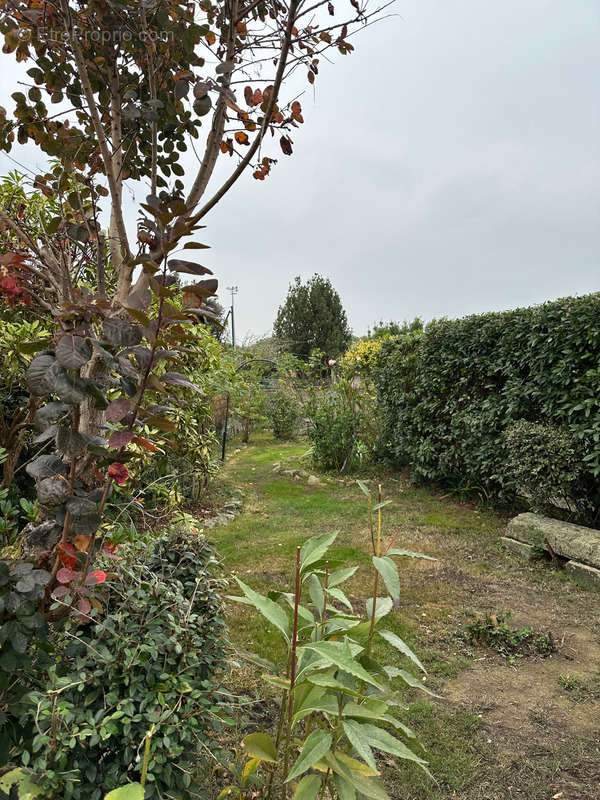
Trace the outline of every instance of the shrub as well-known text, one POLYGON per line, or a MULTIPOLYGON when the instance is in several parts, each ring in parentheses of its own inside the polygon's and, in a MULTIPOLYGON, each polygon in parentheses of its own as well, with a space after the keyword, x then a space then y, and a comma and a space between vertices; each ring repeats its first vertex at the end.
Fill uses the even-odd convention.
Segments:
POLYGON ((442 320, 430 323, 422 334, 410 334, 383 341, 377 374, 377 390, 382 420, 381 449, 395 461, 410 465, 416 477, 452 486, 480 486, 493 498, 511 502, 516 490, 514 473, 506 465, 508 456, 505 430, 520 419, 561 427, 568 434, 578 458, 585 464, 587 496, 593 520, 599 505, 594 479, 600 474, 600 326, 600 293, 584 297, 563 299, 536 307, 473 316, 454 321, 442 320))
POLYGON ((10 749, 18 745, 27 733, 28 722, 22 723, 14 712, 23 695, 27 690, 27 677, 30 669, 39 669, 49 661, 45 652, 48 629, 45 618, 37 609, 51 575, 47 571, 35 568, 28 562, 12 562, 0 561, 0 710, 0 766, 7 762, 10 749))
POLYGON ((369 396, 354 389, 349 383, 344 381, 314 397, 308 408, 309 427, 308 434, 313 446, 312 451, 314 463, 325 470, 345 471, 372 454, 372 438, 369 434, 368 421, 373 419, 372 408, 369 396))
POLYGON ((565 428, 522 420, 515 423, 506 430, 505 437, 507 455, 506 464, 507 471, 512 474, 519 491, 523 491, 530 499, 534 509, 543 512, 547 512, 558 504, 575 511, 580 518, 588 516, 591 510, 586 494, 584 467, 580 457, 579 450, 571 435, 565 428))
POLYGON ((49 674, 48 686, 29 695, 28 714, 36 717, 38 733, 22 754, 24 763, 38 774, 47 797, 98 800, 108 791, 137 778, 145 737, 149 733, 150 749, 146 798, 187 798, 200 747, 210 739, 211 728, 220 723, 209 680, 224 663, 224 625, 218 597, 220 582, 213 577, 214 555, 204 539, 182 532, 159 539, 147 563, 121 568, 120 578, 111 585, 106 619, 75 630, 72 617, 67 620, 59 663, 49 674))
POLYGON ((280 387, 272 392, 269 398, 267 406, 267 413, 274 436, 278 439, 284 440, 292 438, 295 435, 300 415, 300 407, 297 400, 290 390, 280 387))
POLYGON ((382 343, 382 339, 362 339, 352 344, 348 349, 340 361, 340 366, 344 375, 350 378, 360 376, 370 380, 374 377, 377 366, 379 353, 381 349, 382 343))

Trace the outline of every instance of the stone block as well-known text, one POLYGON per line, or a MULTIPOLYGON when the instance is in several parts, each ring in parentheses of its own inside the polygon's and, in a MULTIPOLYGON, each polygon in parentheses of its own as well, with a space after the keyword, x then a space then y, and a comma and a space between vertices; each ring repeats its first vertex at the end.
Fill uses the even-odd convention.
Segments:
POLYGON ((525 513, 519 515, 509 522, 507 529, 507 536, 511 538, 535 547, 544 547, 544 539, 548 542, 553 551, 558 555, 600 569, 600 530, 593 529, 553 519, 532 513, 525 513))
POLYGON ((508 550, 514 554, 522 557, 528 559, 532 557, 535 548, 533 546, 509 537, 501 537, 501 542, 504 548, 508 550))
POLYGON ((600 569, 598 569, 576 561, 570 561, 565 564, 565 569, 570 575, 600 588, 600 569))

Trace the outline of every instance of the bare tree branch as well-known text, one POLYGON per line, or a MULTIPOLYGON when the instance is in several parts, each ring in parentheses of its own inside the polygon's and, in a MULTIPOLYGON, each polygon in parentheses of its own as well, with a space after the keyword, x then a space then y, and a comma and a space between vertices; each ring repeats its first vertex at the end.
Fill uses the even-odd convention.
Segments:
POLYGON ((207 214, 220 200, 233 185, 251 162, 263 139, 277 101, 285 70, 299 4, 299 0, 291 0, 289 8, 287 21, 278 64, 277 72, 273 83, 273 87, 265 113, 259 134, 254 139, 245 156, 225 183, 219 188, 208 202, 192 218, 197 221, 207 214))

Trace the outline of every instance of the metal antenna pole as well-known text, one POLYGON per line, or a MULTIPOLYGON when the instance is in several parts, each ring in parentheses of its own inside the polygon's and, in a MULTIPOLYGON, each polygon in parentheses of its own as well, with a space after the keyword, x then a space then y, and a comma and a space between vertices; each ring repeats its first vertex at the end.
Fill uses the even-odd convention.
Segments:
POLYGON ((234 307, 234 297, 238 292, 238 286, 227 287, 227 289, 231 294, 231 305, 230 309, 231 315, 232 342, 232 346, 235 350, 236 345, 235 340, 235 330, 234 307))

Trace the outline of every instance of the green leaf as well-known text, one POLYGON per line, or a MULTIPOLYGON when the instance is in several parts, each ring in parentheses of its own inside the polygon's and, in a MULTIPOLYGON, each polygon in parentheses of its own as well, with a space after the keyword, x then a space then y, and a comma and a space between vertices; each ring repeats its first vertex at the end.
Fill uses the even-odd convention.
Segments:
POLYGON ((377 769, 375 759, 371 749, 369 739, 363 731, 361 725, 351 720, 347 720, 342 723, 343 729, 349 741, 360 756, 373 770, 377 769))
POLYGON ((382 751, 403 759, 412 761, 420 765, 425 765, 427 762, 414 753, 401 741, 383 729, 371 724, 365 724, 353 723, 362 729, 361 736, 366 737, 369 742, 371 747, 382 751))
POLYGON ((310 576, 308 584, 308 589, 311 600, 320 618, 325 604, 325 596, 318 577, 314 572, 310 576))
POLYGON ((343 717, 354 717, 370 719, 380 719, 388 710, 388 705, 385 701, 370 699, 364 703, 360 704, 352 702, 347 703, 344 707, 343 712, 343 717))
POLYGON ((277 751, 275 745, 270 736, 264 733, 254 733, 249 735, 243 740, 243 744, 247 753, 252 757, 268 762, 273 763, 277 763, 277 751))
POLYGON ((329 575, 328 584, 328 588, 332 588, 344 582, 354 575, 358 568, 358 566, 354 566, 356 567, 345 568, 337 570, 333 572, 329 575))
POLYGON ((339 800, 356 800, 356 792, 352 783, 345 778, 337 774, 334 774, 333 778, 336 789, 339 796, 339 800))
POLYGON ((302 747, 300 755, 295 763, 286 779, 286 783, 297 777, 309 769, 322 758, 330 749, 332 742, 332 735, 321 729, 316 729, 306 739, 302 747))
MULTIPOLYGON (((389 597, 377 597, 375 605, 375 620, 379 619, 385 616, 393 610, 393 600, 389 597)), ((373 601, 370 597, 366 602, 366 610, 367 616, 370 620, 372 613, 372 607, 373 601)))
POLYGON ((351 775, 352 784, 359 793, 370 800, 391 800, 382 784, 377 778, 371 777, 366 777, 352 770, 351 775))
POLYGON ((300 650, 307 650, 316 653, 326 662, 333 664, 348 673, 380 689, 382 688, 372 677, 353 657, 347 642, 322 641, 304 645, 300 650))
POLYGON ((351 768, 348 763, 348 759, 336 758, 332 752, 326 755, 326 761, 335 774, 340 776, 349 782, 365 797, 375 800, 390 800, 382 785, 376 778, 365 775, 363 770, 359 770, 351 768))
MULTIPOLYGON (((244 593, 249 602, 270 622, 278 628, 288 642, 289 640, 289 620, 287 614, 278 604, 254 591, 240 580, 236 578, 238 584, 244 593)), ((230 595, 229 599, 239 601, 239 599, 230 595)))
POLYGON ((312 684, 324 688, 330 688, 353 697, 361 697, 362 695, 353 689, 348 687, 340 681, 335 678, 331 674, 318 672, 310 676, 305 679, 312 684))
POLYGON ((105 800, 144 800, 144 788, 138 783, 132 783, 122 787, 111 791, 105 796, 105 800))
POLYGON ((386 500, 382 502, 374 506, 373 505, 372 511, 377 511, 384 508, 392 502, 391 500, 386 500))
POLYGON ((379 635, 381 636, 390 644, 413 661, 426 675, 427 671, 419 659, 402 639, 392 632, 383 630, 385 631, 378 631, 379 635))
POLYGON ((37 352, 46 348, 51 340, 48 338, 35 341, 26 341, 22 342, 17 346, 17 350, 22 353, 27 354, 32 354, 37 352))
POLYGON ((420 690, 432 696, 432 697, 441 698, 441 696, 434 693, 420 681, 411 674, 405 670, 390 666, 384 668, 389 677, 392 678, 399 677, 409 686, 420 690))
POLYGON ((390 558, 373 556, 372 561, 375 568, 381 576, 388 591, 393 599, 398 599, 400 595, 400 584, 397 565, 390 558))
POLYGON ((344 605, 352 614, 353 608, 351 603, 344 593, 344 592, 337 588, 333 587, 328 589, 328 594, 333 598, 344 605))
POLYGON ((319 776, 314 774, 310 774, 304 776, 299 783, 294 794, 294 800, 316 800, 320 791, 322 778, 319 776))
POLYGON ((331 716, 335 716, 338 712, 338 699, 332 694, 324 694, 324 689, 315 685, 292 718, 292 726, 310 714, 320 712, 325 713, 331 716))
POLYGON ((22 768, 18 768, 5 773, 0 780, 0 789, 8 795, 12 786, 18 784, 18 796, 19 800, 30 800, 43 794, 42 788, 32 782, 29 772, 22 768))
POLYGON ((398 555, 399 556, 404 556, 412 558, 419 558, 433 561, 438 560, 430 556, 420 553, 400 548, 393 548, 387 551, 386 556, 398 555))
POLYGON ((369 497, 370 495, 370 491, 369 489, 363 481, 357 479, 357 483, 359 487, 365 496, 369 497))
POLYGON ((278 676, 270 675, 266 673, 262 675, 263 680, 285 691, 289 691, 290 685, 290 680, 288 679, 281 678, 278 676))
POLYGON ((328 549, 335 540, 339 532, 335 532, 330 534, 324 534, 318 537, 314 537, 308 540, 302 545, 300 553, 301 567, 303 573, 307 567, 322 559, 328 549))
POLYGON ((340 765, 341 765, 345 768, 349 768, 352 772, 357 772, 367 777, 372 777, 377 776, 380 774, 379 770, 370 768, 368 765, 350 756, 342 750, 334 750, 334 756, 340 765))

